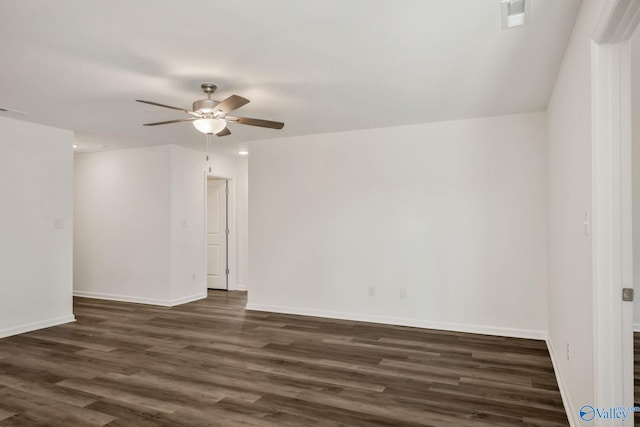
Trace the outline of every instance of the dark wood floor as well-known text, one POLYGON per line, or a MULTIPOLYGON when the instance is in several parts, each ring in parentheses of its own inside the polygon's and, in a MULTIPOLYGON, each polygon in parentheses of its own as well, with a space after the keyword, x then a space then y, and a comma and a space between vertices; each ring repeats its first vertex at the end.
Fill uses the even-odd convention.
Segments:
POLYGON ((173 308, 166 308, 78 298, 74 301, 77 322, 0 340, 0 426, 102 426, 422 426, 551 426, 568 425, 547 349, 543 341, 507 338, 244 311, 245 292, 210 292, 208 299, 173 308))

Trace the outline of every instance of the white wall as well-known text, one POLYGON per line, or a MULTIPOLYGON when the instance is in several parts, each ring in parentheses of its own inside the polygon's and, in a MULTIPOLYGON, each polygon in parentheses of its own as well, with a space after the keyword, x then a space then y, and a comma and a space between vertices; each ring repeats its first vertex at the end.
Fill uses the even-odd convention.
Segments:
POLYGON ((0 209, 0 337, 7 336, 54 325, 73 321, 72 300, 73 148, 73 132, 11 119, 0 117, 0 195, 2 205, 0 209))
POLYGON ((76 295, 108 298, 167 305, 171 298, 171 146, 158 146, 101 152, 77 154, 75 165, 74 291, 76 295))
POLYGON ((546 113, 528 114, 252 142, 249 163, 249 250, 249 309, 316 315, 390 323, 528 337, 545 338, 547 328, 546 113), (368 296, 369 286, 375 287, 375 296, 368 296))
POLYGON ((585 211, 590 210, 592 201, 591 166, 591 44, 590 37, 603 5, 603 0, 584 0, 554 88, 548 108, 549 136, 549 321, 550 349, 569 416, 577 424, 578 408, 594 402, 593 325, 592 248, 591 237, 586 235, 584 225, 585 211))
POLYGON ((205 177, 204 168, 206 164, 204 153, 178 146, 170 146, 171 154, 171 281, 171 301, 175 303, 183 301, 189 301, 206 296, 206 276, 205 205, 205 177))
POLYGON ((237 160, 236 167, 236 206, 237 230, 236 228, 238 246, 237 251, 238 263, 236 267, 238 272, 237 281, 237 289, 247 290, 249 285, 248 274, 248 157, 241 157, 237 160))
POLYGON ((636 30, 630 42, 631 49, 632 89, 632 164, 633 181, 632 183, 633 195, 633 238, 634 260, 633 266, 634 274, 634 286, 636 294, 634 302, 634 329, 640 332, 640 30, 636 30))
MULTIPOLYGON (((174 305, 206 297, 205 200, 205 180, 208 173, 232 178, 231 185, 235 180, 236 159, 210 154, 210 162, 205 161, 206 153, 172 145, 78 154, 76 160, 75 189, 76 193, 75 268, 74 290, 76 295, 163 305, 174 305)), ((236 244, 232 241, 229 249, 236 252, 236 244)), ((234 254, 234 266, 239 263, 234 254)), ((232 223, 232 233, 235 228, 235 219, 232 223)))

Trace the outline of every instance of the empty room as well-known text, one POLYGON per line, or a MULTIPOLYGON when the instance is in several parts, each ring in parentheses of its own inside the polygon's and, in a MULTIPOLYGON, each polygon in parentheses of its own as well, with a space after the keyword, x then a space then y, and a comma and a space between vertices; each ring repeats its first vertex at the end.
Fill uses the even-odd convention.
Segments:
POLYGON ((640 277, 639 227, 640 185, 640 0, 330 0, 319 2, 286 0, 190 1, 4 0, 0 10, 0 426, 632 426, 636 411, 634 377, 640 378, 640 356, 634 357, 634 331, 640 344, 640 323, 634 320, 634 277, 640 277))

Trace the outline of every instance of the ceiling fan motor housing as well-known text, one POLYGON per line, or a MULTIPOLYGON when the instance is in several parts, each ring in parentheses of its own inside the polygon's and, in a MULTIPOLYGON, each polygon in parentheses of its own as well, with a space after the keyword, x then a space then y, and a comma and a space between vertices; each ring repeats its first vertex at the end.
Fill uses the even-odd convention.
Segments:
POLYGON ((216 106, 219 102, 211 99, 207 99, 203 100, 198 100, 193 103, 193 111, 196 112, 206 114, 213 113, 216 106))

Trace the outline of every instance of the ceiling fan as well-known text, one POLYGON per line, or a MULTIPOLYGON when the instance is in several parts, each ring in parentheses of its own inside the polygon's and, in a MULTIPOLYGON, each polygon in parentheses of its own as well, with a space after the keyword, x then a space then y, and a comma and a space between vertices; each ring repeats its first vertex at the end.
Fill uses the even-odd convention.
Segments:
POLYGON ((216 91, 217 85, 206 83, 201 85, 202 90, 207 94, 207 99, 199 100, 193 102, 193 109, 189 110, 144 100, 135 100, 138 102, 181 111, 182 111, 194 117, 151 123, 147 123, 143 126, 152 126, 191 121, 198 131, 209 135, 214 134, 220 137, 232 134, 227 127, 227 123, 232 122, 247 125, 276 129, 282 129, 285 123, 266 120, 250 118, 230 116, 227 114, 245 105, 251 101, 240 96, 233 95, 219 102, 211 99, 212 94, 216 91))

